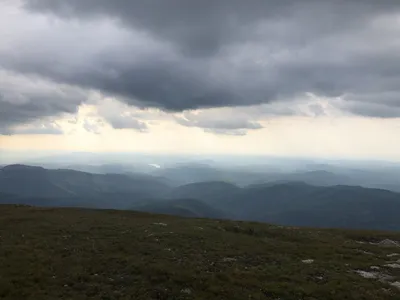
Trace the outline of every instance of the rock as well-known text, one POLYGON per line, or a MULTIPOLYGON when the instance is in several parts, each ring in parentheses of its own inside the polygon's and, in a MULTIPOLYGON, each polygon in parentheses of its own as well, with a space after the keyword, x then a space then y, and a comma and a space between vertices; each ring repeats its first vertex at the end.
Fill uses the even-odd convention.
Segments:
POLYGON ((165 223, 153 223, 153 225, 164 226, 164 227, 168 225, 165 223))
POLYGON ((227 258, 223 258, 223 262, 234 262, 238 260, 234 258, 225 257, 227 258))
POLYGON ((399 243, 395 241, 388 239, 386 239, 378 243, 376 244, 383 247, 400 247, 399 243))
POLYGON ((360 270, 354 270, 354 272, 355 272, 361 276, 368 279, 376 279, 382 282, 386 282, 394 279, 394 277, 389 275, 377 272, 371 272, 360 270))
POLYGON ((355 270, 356 273, 365 278, 372 279, 378 278, 378 273, 373 272, 369 272, 360 270, 355 270))
POLYGON ((307 264, 311 264, 315 261, 312 259, 305 259, 307 260, 302 260, 303 263, 307 264))
POLYGON ((360 250, 363 254, 370 255, 375 255, 371 252, 369 252, 364 250, 360 250))
POLYGON ((398 253, 391 253, 393 254, 388 254, 387 257, 392 257, 399 256, 400 254, 398 253))
POLYGON ((391 268, 400 269, 400 264, 395 263, 391 263, 389 264, 385 264, 385 266, 391 268))
POLYGON ((188 295, 192 294, 192 293, 191 289, 187 288, 184 289, 183 290, 182 288, 181 293, 188 294, 188 295))
POLYGON ((378 274, 378 278, 380 282, 386 282, 396 279, 395 277, 390 275, 379 273, 378 274))
POLYGON ((391 285, 399 289, 400 289, 400 282, 398 281, 391 283, 391 285))
POLYGON ((371 266, 370 268, 373 270, 380 270, 380 267, 376 266, 371 266))

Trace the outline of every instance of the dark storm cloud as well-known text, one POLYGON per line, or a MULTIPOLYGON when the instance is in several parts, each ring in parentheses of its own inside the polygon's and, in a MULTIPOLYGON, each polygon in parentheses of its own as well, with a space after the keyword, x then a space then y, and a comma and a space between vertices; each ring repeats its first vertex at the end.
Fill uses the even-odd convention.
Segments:
POLYGON ((393 107, 394 106, 383 105, 385 104, 374 103, 366 102, 368 103, 353 101, 349 101, 341 104, 341 108, 354 114, 359 115, 371 117, 382 118, 396 118, 400 117, 400 108, 398 105, 393 107))
POLYGON ((390 21, 394 14, 400 12, 400 4, 396 1, 286 1, 241 1, 237 0, 201 1, 170 0, 147 1, 69 0, 26 0, 26 7, 33 11, 55 14, 63 18, 89 20, 105 18, 117 19, 124 28, 142 31, 154 38, 173 47, 178 55, 171 59, 161 60, 157 57, 148 57, 139 64, 120 66, 108 62, 102 57, 97 63, 116 71, 117 76, 110 78, 103 73, 80 72, 81 76, 60 74, 47 69, 48 76, 101 89, 107 92, 125 95, 128 103, 141 103, 145 106, 155 106, 178 111, 203 107, 247 105, 273 101, 307 92, 336 97, 349 92, 358 93, 368 90, 377 93, 398 85, 400 76, 400 66, 394 63, 400 59, 399 45, 392 43, 385 44, 395 32, 385 18, 390 21), (227 57, 252 56, 254 53, 256 57, 235 65, 227 57), (228 73, 238 74, 233 79, 228 73), (262 49, 260 54, 256 52, 257 47, 262 49))
POLYGON ((87 96, 85 92, 79 89, 65 85, 53 83, 39 79, 35 77, 27 77, 8 72, 2 72, 0 69, 0 125, 1 133, 6 133, 11 134, 18 132, 29 134, 38 133, 52 133, 57 134, 61 133, 59 127, 52 124, 39 124, 38 132, 31 128, 18 130, 14 130, 8 127, 15 125, 26 124, 41 118, 46 118, 65 113, 75 113, 79 105, 85 101, 87 96))
MULTIPOLYGON (((103 53, 97 54, 96 61, 86 63, 73 69, 67 64, 75 62, 70 62, 67 53, 59 58, 51 56, 36 58, 13 55, 13 59, 9 56, 3 65, 14 70, 25 73, 34 73, 59 82, 65 82, 72 85, 78 85, 84 88, 94 88, 102 91, 107 95, 119 95, 123 101, 132 105, 143 107, 157 107, 168 110, 175 111, 208 107, 235 106, 263 103, 275 97, 276 91, 265 82, 263 86, 246 87, 247 83, 243 81, 241 86, 237 86, 237 79, 233 80, 219 77, 217 73, 224 70, 211 72, 212 64, 208 61, 203 60, 199 61, 186 58, 169 57, 162 52, 154 51, 154 56, 140 53, 140 60, 129 61, 130 53, 124 51, 123 53, 103 53), (126 55, 125 59, 119 61, 112 55, 126 55)), ((248 74, 248 79, 254 76, 254 74, 248 74)), ((136 51, 132 49, 132 54, 136 51)))
MULTIPOLYGON (((321 1, 209 0, 202 1, 168 0, 129 1, 125 0, 25 0, 23 6, 27 15, 20 18, 13 28, 30 28, 8 38, 10 47, 0 48, 0 68, 26 74, 35 74, 49 81, 100 91, 106 95, 115 96, 128 104, 143 107, 155 107, 175 111, 211 107, 246 106, 264 103, 281 102, 291 106, 291 101, 308 92, 323 97, 344 97, 356 106, 341 106, 354 113, 369 116, 387 117, 392 115, 383 112, 399 105, 400 81, 400 27, 398 19, 400 4, 397 0, 372 1, 340 0, 321 1), (29 16, 52 18, 53 24, 37 30, 28 22, 29 16), (54 22, 54 18, 64 20, 60 23, 54 22)), ((20 112, 12 101, 0 102, 6 116, 20 122, 65 111, 74 111, 80 100, 64 95, 53 95, 48 105, 37 104, 36 96, 31 95, 20 112)), ((239 125, 227 129, 215 123, 191 121, 185 125, 220 130, 240 130, 239 125)), ((246 122, 239 122, 242 129, 247 129, 257 123, 248 118, 246 122)), ((121 122, 117 127, 124 127, 126 122, 121 122)), ((316 116, 322 114, 314 107, 316 116)))
POLYGON ((372 0, 358 1, 331 0, 327 1, 309 0, 305 1, 253 0, 248 1, 236 0, 208 0, 202 1, 168 0, 133 1, 125 0, 72 0, 68 1, 58 0, 25 0, 27 8, 41 12, 50 12, 66 18, 90 18, 107 17, 119 19, 125 26, 136 28, 150 32, 159 38, 174 42, 181 46, 184 53, 193 54, 211 55, 227 44, 239 42, 246 40, 255 24, 263 22, 277 27, 282 32, 273 33, 265 29, 267 36, 292 43, 301 43, 305 41, 330 32, 340 31, 349 27, 360 27, 372 17, 385 12, 392 12, 400 6, 396 0, 385 0, 377 2, 372 0), (296 38, 297 33, 303 34, 296 38))

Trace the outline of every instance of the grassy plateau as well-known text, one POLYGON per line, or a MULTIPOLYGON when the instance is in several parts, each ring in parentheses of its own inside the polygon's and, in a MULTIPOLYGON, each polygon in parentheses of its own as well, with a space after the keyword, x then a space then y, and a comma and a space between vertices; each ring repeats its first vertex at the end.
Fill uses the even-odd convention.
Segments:
POLYGON ((0 208, 0 299, 103 299, 237 299, 306 300, 355 299, 359 300, 400 299, 399 241, 400 233, 388 232, 321 229, 286 227, 258 223, 205 219, 193 219, 128 211, 76 209, 70 208, 43 208, 3 204, 0 208))

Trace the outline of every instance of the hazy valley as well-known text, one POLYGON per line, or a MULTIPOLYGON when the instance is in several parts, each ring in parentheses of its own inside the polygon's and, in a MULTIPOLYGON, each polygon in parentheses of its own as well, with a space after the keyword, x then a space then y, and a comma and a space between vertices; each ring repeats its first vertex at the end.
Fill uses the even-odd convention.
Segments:
POLYGON ((284 170, 264 171, 261 167, 213 166, 211 162, 189 162, 181 163, 171 162, 169 166, 137 171, 131 165, 115 164, 74 166, 78 170, 98 171, 93 173, 70 169, 48 168, 16 164, 4 166, 0 171, 0 202, 6 204, 22 204, 40 206, 51 206, 135 210, 184 216, 255 221, 296 226, 396 230, 400 230, 400 197, 398 181, 400 177, 390 176, 400 170, 393 167, 392 170, 372 169, 341 168, 331 165, 308 165, 301 170, 284 170))

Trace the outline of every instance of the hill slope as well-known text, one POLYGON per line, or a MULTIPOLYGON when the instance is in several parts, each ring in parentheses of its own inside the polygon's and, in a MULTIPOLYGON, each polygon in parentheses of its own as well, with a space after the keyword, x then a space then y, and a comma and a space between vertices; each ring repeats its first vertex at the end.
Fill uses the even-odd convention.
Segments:
POLYGON ((302 183, 286 183, 270 186, 257 186, 245 189, 225 202, 226 209, 233 215, 240 219, 277 223, 285 225, 323 227, 357 228, 372 229, 400 230, 400 194, 384 190, 349 186, 340 186, 322 187, 312 186, 302 183))
POLYGON ((228 217, 223 212, 216 209, 199 200, 193 199, 175 199, 173 200, 147 201, 144 203, 136 205, 132 207, 133 210, 156 213, 173 215, 186 217, 209 218, 221 218, 228 217))
POLYGON ((400 290, 394 286, 400 279, 400 270, 395 268, 400 250, 395 241, 400 241, 400 234, 379 232, 301 229, 254 223, 199 219, 186 219, 168 216, 122 211, 38 208, 2 205, 0 220, 0 298, 5 299, 209 299, 264 299, 313 300, 354 299, 379 300, 400 299, 400 290), (376 244, 385 239, 392 240, 376 244))
POLYGON ((226 199, 228 199, 242 190, 235 185, 226 182, 220 181, 208 181, 206 182, 199 182, 185 185, 177 187, 170 191, 167 195, 168 198, 175 199, 179 199, 192 198, 199 199, 204 202, 211 205, 215 205, 219 208, 218 202, 222 202, 226 199))
POLYGON ((79 202, 79 199, 86 199, 82 202, 91 207, 104 207, 103 202, 115 203, 114 208, 125 208, 130 206, 133 202, 149 198, 157 197, 169 191, 170 187, 158 178, 146 175, 142 175, 104 174, 94 174, 65 169, 52 170, 39 167, 35 167, 22 165, 9 165, 0 169, 0 193, 13 194, 25 198, 49 198, 64 203, 68 203, 67 199, 71 199, 72 203, 79 202), (124 201, 128 204, 124 206, 120 206, 124 201))
POLYGON ((240 188, 230 184, 221 182, 204 182, 182 186, 174 189, 171 194, 176 198, 182 197, 198 199, 222 211, 232 218, 242 220, 247 220, 276 223, 286 225, 300 226, 354 228, 390 230, 400 230, 400 193, 379 189, 365 188, 357 186, 314 186, 301 182, 281 182, 253 185, 244 188, 240 188))

